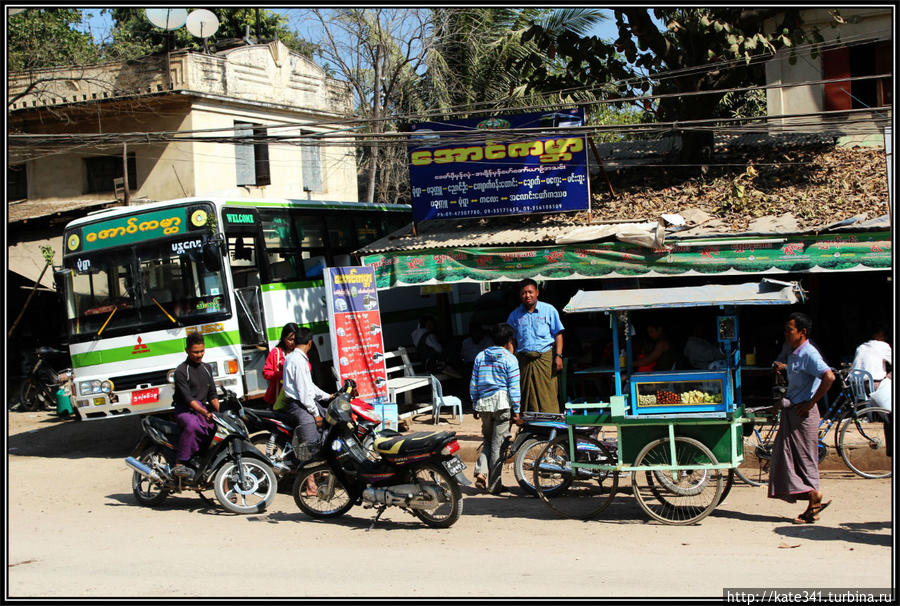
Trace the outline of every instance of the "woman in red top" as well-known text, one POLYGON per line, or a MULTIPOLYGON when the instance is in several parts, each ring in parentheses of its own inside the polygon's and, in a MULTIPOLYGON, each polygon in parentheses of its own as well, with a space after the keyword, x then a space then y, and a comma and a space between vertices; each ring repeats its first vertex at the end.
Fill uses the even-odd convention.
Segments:
POLYGON ((292 352, 295 347, 295 336, 298 330, 297 323, 288 323, 283 327, 280 340, 268 355, 263 370, 263 377, 268 380, 268 387, 263 399, 270 406, 274 405, 282 387, 284 362, 287 355, 292 352))

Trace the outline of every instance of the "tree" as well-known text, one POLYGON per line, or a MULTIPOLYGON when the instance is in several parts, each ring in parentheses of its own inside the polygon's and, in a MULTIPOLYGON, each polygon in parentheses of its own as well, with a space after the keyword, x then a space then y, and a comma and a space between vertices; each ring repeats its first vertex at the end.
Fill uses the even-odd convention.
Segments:
MULTIPOLYGON (((693 8, 646 9, 629 7, 614 10, 619 37, 610 44, 597 38, 549 31, 543 24, 534 24, 523 37, 533 41, 541 48, 543 57, 565 57, 565 71, 553 73, 537 69, 531 86, 546 88, 589 87, 616 83, 619 96, 638 96, 652 90, 654 94, 681 93, 660 99, 650 107, 659 121, 685 121, 717 117, 728 104, 722 104, 725 89, 762 83, 762 63, 754 59, 803 42, 819 43, 823 40, 817 28, 804 28, 799 9, 693 8), (724 91, 718 94, 684 95, 701 91, 724 91), (652 17, 665 23, 665 30, 659 30, 652 17)), ((700 162, 712 152, 712 132, 686 131, 683 135, 684 159, 691 163, 700 162)), ((532 56, 524 59, 532 64, 540 63, 541 57, 532 56)), ((840 17, 833 11, 836 25, 840 17)))
MULTIPOLYGON (((156 27, 146 17, 144 8, 113 8, 102 10, 113 17, 112 40, 103 47, 104 57, 114 60, 127 60, 180 48, 202 50, 202 41, 192 35, 184 27, 168 32, 156 27)), ((316 47, 300 38, 288 28, 285 17, 267 9, 239 8, 209 8, 219 20, 219 26, 215 34, 209 38, 210 45, 231 38, 243 38, 249 25, 251 37, 259 36, 261 41, 278 39, 292 50, 311 58, 316 47)))
MULTIPOLYGON (((431 42, 428 35, 429 25, 427 11, 420 9, 341 8, 337 9, 313 9, 300 13, 300 23, 316 30, 309 37, 318 43, 317 57, 331 74, 347 83, 354 96, 355 114, 363 122, 357 131, 370 135, 398 129, 396 116, 423 109, 423 97, 418 87, 420 76, 431 42)), ((369 136, 367 143, 358 147, 358 165, 365 170, 366 199, 396 200, 408 198, 408 187, 406 153, 404 146, 384 144, 369 136)))
POLYGON ((27 9, 8 18, 8 69, 12 72, 20 72, 37 69, 73 65, 82 65, 96 61, 100 55, 89 33, 80 32, 73 27, 82 23, 83 15, 80 9, 27 9))

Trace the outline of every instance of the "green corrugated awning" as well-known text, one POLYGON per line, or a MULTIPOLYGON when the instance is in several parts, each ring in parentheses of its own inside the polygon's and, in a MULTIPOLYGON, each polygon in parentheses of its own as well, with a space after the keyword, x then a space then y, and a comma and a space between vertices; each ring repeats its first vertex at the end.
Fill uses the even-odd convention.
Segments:
POLYGON ((541 280, 708 275, 764 274, 851 271, 890 270, 892 266, 892 243, 890 231, 869 231, 756 237, 708 238, 669 242, 664 248, 650 249, 619 242, 604 242, 570 245, 466 248, 388 251, 362 257, 362 263, 374 266, 378 288, 458 282, 515 281, 527 277, 541 280))

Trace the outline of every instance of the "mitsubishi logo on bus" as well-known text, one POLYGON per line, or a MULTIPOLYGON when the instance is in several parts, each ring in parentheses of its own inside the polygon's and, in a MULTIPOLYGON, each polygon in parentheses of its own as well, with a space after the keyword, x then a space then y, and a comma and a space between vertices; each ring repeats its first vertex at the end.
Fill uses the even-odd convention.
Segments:
POLYGON ((142 339, 139 335, 137 338, 137 345, 133 348, 132 354, 145 353, 149 351, 148 346, 144 343, 143 343, 142 339))

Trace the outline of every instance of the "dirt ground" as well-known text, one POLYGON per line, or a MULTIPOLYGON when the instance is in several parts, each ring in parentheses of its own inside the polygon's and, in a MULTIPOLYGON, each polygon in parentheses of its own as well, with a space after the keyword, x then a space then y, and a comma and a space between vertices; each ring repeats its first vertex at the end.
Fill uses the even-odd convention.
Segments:
MULTIPOLYGON (((194 493, 171 496, 155 510, 138 506, 131 495, 131 471, 123 461, 141 434, 137 417, 85 422, 59 419, 52 412, 7 414, 7 598, 255 598, 378 597, 437 598, 514 597, 529 599, 643 597, 722 597, 723 588, 884 588, 892 586, 892 480, 866 480, 841 471, 823 471, 822 489, 833 502, 816 525, 796 526, 789 521, 803 506, 765 499, 765 489, 736 484, 725 502, 698 525, 682 527, 651 522, 628 492, 620 495, 600 519, 586 522, 559 518, 540 501, 514 490, 509 496, 489 496, 464 486, 464 516, 450 529, 433 531, 397 508, 388 509, 375 529, 367 531, 373 512, 356 506, 338 520, 316 521, 301 513, 289 495, 280 493, 267 513, 240 517, 205 505, 194 493)), ((474 436, 460 435, 467 447, 476 442, 474 436)))

